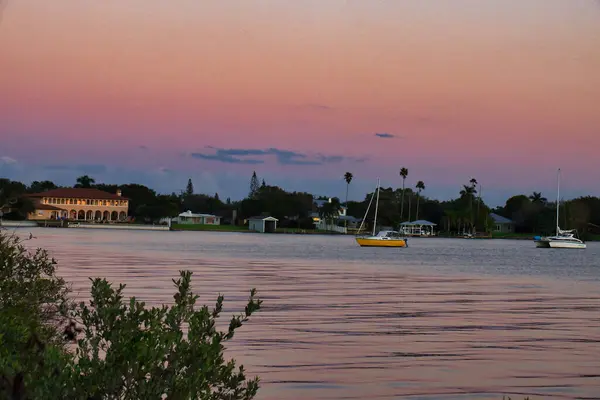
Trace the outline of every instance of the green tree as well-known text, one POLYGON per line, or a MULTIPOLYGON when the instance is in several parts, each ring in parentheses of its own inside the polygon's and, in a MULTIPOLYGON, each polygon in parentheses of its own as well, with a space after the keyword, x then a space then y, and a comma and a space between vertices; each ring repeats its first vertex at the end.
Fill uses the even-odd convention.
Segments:
POLYGON ((321 219, 325 220, 327 224, 332 224, 333 222, 339 215, 340 206, 341 206, 338 198, 332 198, 331 200, 324 203, 319 209, 319 214, 321 219))
POLYGON ((44 192, 58 188, 58 186, 51 181, 46 180, 44 181, 33 181, 29 187, 28 186, 27 191, 30 193, 39 193, 44 192))
POLYGON ((82 175, 84 176, 81 176, 76 179, 76 184, 73 186, 76 188, 92 188, 95 183, 95 179, 87 175, 82 175))
POLYGON ((171 398, 180 399, 247 400, 255 396, 259 387, 259 378, 248 379, 243 366, 237 367, 235 360, 224 360, 225 344, 234 338, 234 334, 263 303, 252 289, 244 312, 231 318, 227 329, 220 331, 215 328, 222 311, 224 298, 220 294, 212 310, 208 306, 196 307, 197 296, 191 292, 191 271, 181 271, 179 280, 173 280, 176 287, 173 305, 149 308, 134 298, 125 300, 123 295, 124 285, 114 288, 104 279, 92 279, 91 299, 89 303, 73 304, 68 298, 67 284, 55 276, 56 264, 42 249, 31 255, 15 237, 2 234, 0 240, 0 398, 23 399, 54 398, 59 399, 122 399, 126 400, 171 398), (71 321, 64 330, 59 327, 59 320, 67 316, 78 322, 80 327, 71 321), (72 353, 64 346, 69 342, 73 348, 72 353))
MULTIPOLYGON (((346 212, 348 212, 348 202, 349 186, 353 178, 353 174, 349 172, 346 172, 344 176, 344 180, 346 181, 347 185, 346 189, 346 193, 345 202, 346 212)), ((346 229, 347 227, 347 219, 344 220, 345 224, 346 229)))
POLYGON ((403 166, 400 170, 399 174, 402 178, 402 190, 401 201, 400 218, 400 222, 404 222, 403 215, 404 217, 404 208, 405 188, 405 181, 408 175, 408 169, 404 167, 403 166))
POLYGON ((187 183, 186 188, 184 195, 186 196, 190 196, 194 194, 194 187, 191 178, 189 178, 187 183))
POLYGON ((253 171, 253 172, 250 183, 250 189, 249 196, 247 196, 251 199, 256 197, 258 193, 260 187, 259 185, 259 181, 257 175, 255 171, 253 171))
POLYGON ((539 204, 543 205, 547 203, 547 198, 543 197, 541 193, 539 192, 533 192, 532 195, 529 196, 529 200, 533 203, 535 204, 539 204))
POLYGON ((418 220, 419 218, 419 208, 420 194, 422 190, 425 190, 425 185, 423 181, 418 181, 416 185, 417 192, 417 196, 416 213, 415 220, 418 220))

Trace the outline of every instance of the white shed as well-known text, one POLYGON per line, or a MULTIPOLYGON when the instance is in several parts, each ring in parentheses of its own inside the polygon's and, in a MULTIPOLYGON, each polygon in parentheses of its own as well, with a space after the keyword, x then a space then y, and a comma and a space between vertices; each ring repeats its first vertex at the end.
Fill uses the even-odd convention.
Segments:
POLYGON ((270 216, 262 217, 264 216, 258 216, 256 217, 252 217, 248 219, 249 225, 249 230, 258 232, 263 233, 273 233, 276 231, 278 219, 270 216))

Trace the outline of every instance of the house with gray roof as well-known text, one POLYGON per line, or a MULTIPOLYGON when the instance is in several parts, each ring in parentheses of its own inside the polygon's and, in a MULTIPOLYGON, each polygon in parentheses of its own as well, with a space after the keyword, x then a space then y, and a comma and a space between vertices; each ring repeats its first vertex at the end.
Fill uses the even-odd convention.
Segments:
POLYGON ((494 232, 501 233, 513 233, 515 230, 515 222, 507 218, 502 216, 495 213, 490 213, 490 217, 494 223, 494 232))

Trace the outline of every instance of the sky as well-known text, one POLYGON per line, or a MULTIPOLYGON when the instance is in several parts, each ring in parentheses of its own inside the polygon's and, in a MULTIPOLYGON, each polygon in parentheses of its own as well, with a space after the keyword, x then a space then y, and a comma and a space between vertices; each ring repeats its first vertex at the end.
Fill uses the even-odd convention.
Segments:
POLYGON ((345 198, 344 172, 351 171, 350 199, 362 199, 381 177, 382 186, 401 187, 399 168, 408 167, 407 187, 424 180, 427 197, 451 199, 473 176, 482 184, 484 201, 497 206, 512 194, 542 191, 549 199, 555 197, 556 169, 562 168, 562 191, 566 198, 585 194, 600 195, 600 15, 599 0, 306 0, 293 2, 281 0, 102 0, 0 0, 0 176, 25 181, 51 179, 60 184, 73 184, 76 177, 85 173, 104 183, 145 183, 160 192, 181 191, 190 177, 198 192, 240 199, 248 193, 251 173, 286 189, 345 198))

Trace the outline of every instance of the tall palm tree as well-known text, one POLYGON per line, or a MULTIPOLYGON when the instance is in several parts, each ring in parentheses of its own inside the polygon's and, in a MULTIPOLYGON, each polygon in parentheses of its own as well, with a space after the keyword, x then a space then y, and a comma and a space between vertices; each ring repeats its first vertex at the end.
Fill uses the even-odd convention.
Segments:
POLYGON ((401 204, 400 219, 402 223, 403 221, 404 202, 405 190, 405 181, 407 177, 408 173, 408 169, 404 167, 403 166, 400 170, 399 174, 402 178, 402 187, 401 204))
POLYGON ((423 181, 418 181, 416 185, 417 193, 417 198, 416 213, 415 220, 418 220, 419 210, 419 204, 420 194, 422 190, 425 190, 425 186, 423 181))
MULTIPOLYGON (((348 207, 348 201, 349 185, 351 182, 353 178, 353 174, 349 172, 346 172, 344 176, 344 180, 345 180, 347 184, 346 192, 345 205, 346 209, 346 213, 347 215, 348 207)), ((347 228, 347 219, 343 220, 345 221, 345 228, 347 228)))
POLYGON ((547 202, 547 198, 543 197, 541 193, 542 192, 533 192, 533 194, 529 196, 529 198, 532 203, 539 204, 544 204, 547 202))
POLYGON ((95 179, 88 176, 89 175, 85 175, 77 178, 75 188, 88 188, 93 187, 91 186, 95 184, 95 179))

